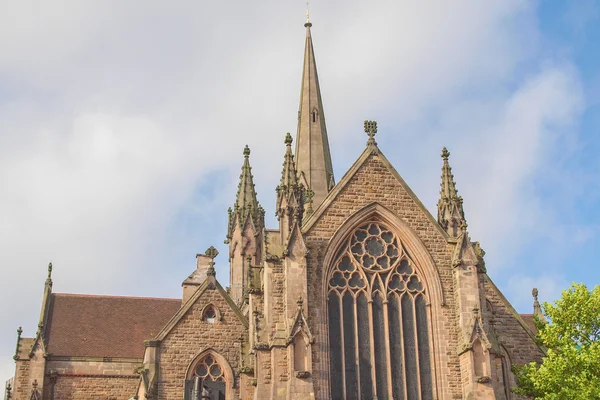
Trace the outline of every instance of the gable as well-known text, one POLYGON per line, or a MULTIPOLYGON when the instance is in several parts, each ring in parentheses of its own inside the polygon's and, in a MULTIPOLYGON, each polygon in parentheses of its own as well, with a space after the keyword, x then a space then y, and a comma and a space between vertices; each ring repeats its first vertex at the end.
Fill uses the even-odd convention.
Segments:
POLYGON ((395 212, 398 216, 412 225, 430 229, 432 234, 445 241, 450 239, 431 214, 381 152, 376 146, 368 146, 342 179, 333 189, 322 204, 318 208, 303 224, 303 232, 310 234, 314 231, 318 231, 324 225, 331 223, 334 218, 340 225, 348 217, 371 203, 378 203, 395 212))
POLYGON ((202 312, 206 305, 211 304, 218 308, 223 318, 227 318, 225 322, 230 325, 234 324, 241 325, 248 329, 248 322, 246 318, 227 293, 217 281, 214 288, 209 288, 208 279, 204 282, 174 316, 168 322, 156 337, 156 340, 163 340, 176 331, 179 324, 189 322, 190 319, 201 322, 202 312))

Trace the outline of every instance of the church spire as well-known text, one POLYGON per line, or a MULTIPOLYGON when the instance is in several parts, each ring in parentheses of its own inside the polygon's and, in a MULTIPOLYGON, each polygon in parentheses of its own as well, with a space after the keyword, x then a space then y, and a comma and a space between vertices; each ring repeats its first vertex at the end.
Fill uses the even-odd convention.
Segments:
POLYGON ((333 186, 334 182, 332 165, 325 120, 311 34, 312 23, 307 19, 305 24, 306 30, 306 38, 300 104, 298 116, 298 128, 296 142, 296 161, 300 181, 305 185, 306 189, 311 189, 314 193, 313 203, 315 208, 319 206, 333 186))
POLYGON ((451 168, 448 161, 450 153, 444 146, 441 156, 443 160, 441 189, 440 192, 440 198, 438 202, 438 222, 448 233, 452 237, 458 237, 461 232, 461 224, 465 222, 462 197, 458 195, 451 168))

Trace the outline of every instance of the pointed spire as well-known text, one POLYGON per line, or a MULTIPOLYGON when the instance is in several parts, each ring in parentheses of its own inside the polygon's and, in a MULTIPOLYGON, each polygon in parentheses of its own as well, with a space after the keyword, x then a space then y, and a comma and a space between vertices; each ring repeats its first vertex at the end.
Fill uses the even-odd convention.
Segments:
POLYGON ((438 202, 438 222, 448 233, 452 237, 458 237, 461 233, 461 225, 465 222, 462 197, 458 195, 451 168, 448 161, 450 153, 444 146, 441 156, 443 160, 441 189, 440 192, 440 198, 438 202))
POLYGON ((333 181, 333 171, 323 107, 311 34, 312 23, 307 19, 306 26, 306 38, 302 82, 298 120, 298 127, 296 145, 296 164, 300 178, 315 192, 314 204, 317 208, 327 195, 333 181))
POLYGON ((249 161, 250 151, 249 147, 246 145, 243 152, 244 157, 244 161, 240 178, 236 200, 236 207, 242 214, 244 218, 249 211, 258 211, 258 203, 253 181, 253 177, 249 161))
POLYGON ((256 224, 264 215, 264 211, 258 202, 253 180, 252 169, 249 162, 250 150, 246 144, 243 152, 244 158, 239 184, 233 211, 228 210, 229 218, 227 239, 230 239, 235 223, 237 217, 239 223, 244 225, 249 215, 256 224))
POLYGON ((282 175, 280 185, 281 188, 290 188, 296 186, 298 183, 296 167, 293 154, 291 148, 292 142, 293 140, 291 135, 288 131, 284 142, 286 145, 286 152, 284 157, 284 161, 282 175))

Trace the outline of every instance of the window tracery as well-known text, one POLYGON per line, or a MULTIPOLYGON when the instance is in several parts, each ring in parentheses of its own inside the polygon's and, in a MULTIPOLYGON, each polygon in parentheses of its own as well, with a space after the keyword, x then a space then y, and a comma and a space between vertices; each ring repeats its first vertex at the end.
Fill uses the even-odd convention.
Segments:
POLYGON ((387 399, 432 399, 433 395, 426 300, 424 287, 416 272, 415 264, 396 235, 379 222, 370 222, 356 229, 344 243, 338 253, 328 281, 328 311, 330 354, 330 377, 332 398, 349 400, 370 398, 387 399))
POLYGON ((225 373, 223 368, 216 360, 213 356, 209 354, 202 359, 197 365, 191 379, 186 381, 185 400, 214 400, 212 399, 220 400, 225 399, 226 387, 225 373))

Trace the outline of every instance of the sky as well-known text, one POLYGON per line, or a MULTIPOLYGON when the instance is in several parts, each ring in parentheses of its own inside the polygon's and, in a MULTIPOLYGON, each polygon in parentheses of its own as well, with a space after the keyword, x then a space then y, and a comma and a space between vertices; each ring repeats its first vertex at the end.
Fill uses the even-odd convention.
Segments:
MULTIPOLYGON (((269 227, 275 227, 275 192, 283 161, 285 132, 295 133, 304 46, 305 1, 208 1, 24 0, 0 3, 0 339, 0 382, 13 376, 16 329, 22 325, 25 337, 35 336, 48 261, 53 261, 54 292, 180 298, 182 281, 195 269, 195 256, 214 244, 222 254, 217 259, 217 277, 225 286, 229 275, 225 244, 227 207, 233 204, 246 143, 252 148, 251 161, 259 200, 267 212, 269 227)), ((310 5, 313 37, 335 174, 338 180, 361 153, 367 141, 361 121, 378 120, 377 142, 382 151, 434 216, 439 192, 442 146, 447 146, 472 239, 481 242, 490 276, 520 313, 532 313, 531 288, 538 287, 541 301, 554 301, 573 281, 593 286, 600 281, 600 51, 600 4, 597 0, 563 1, 492 0, 404 1, 313 0, 310 5)))

